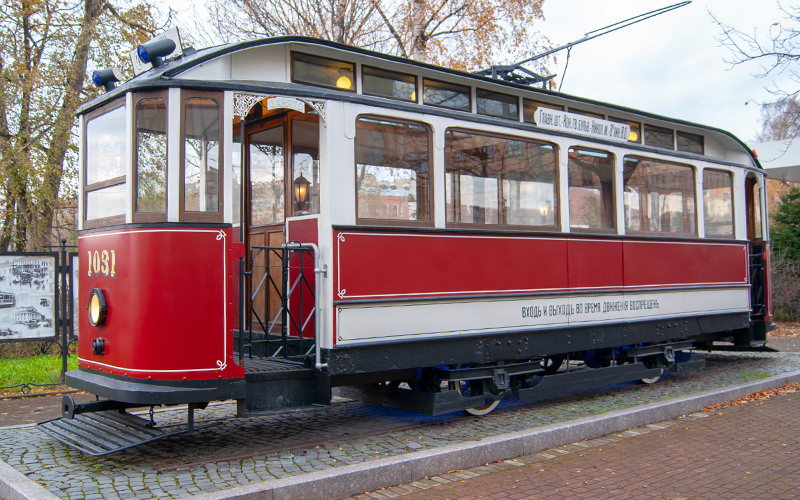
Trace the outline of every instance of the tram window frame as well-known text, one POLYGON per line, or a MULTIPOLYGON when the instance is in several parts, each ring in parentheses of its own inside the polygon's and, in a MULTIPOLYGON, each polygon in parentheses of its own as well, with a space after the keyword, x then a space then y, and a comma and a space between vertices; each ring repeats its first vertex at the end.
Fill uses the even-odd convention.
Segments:
POLYGON ((650 146, 667 149, 675 150, 675 130, 668 128, 654 125, 644 124, 644 144, 650 146), (666 138, 667 134, 670 138, 670 142, 667 144, 666 138))
POLYGON ((523 98, 523 104, 522 109, 523 117, 523 121, 527 123, 532 123, 536 124, 535 118, 537 109, 541 107, 542 108, 564 111, 564 106, 557 105, 534 100, 526 98, 523 98))
POLYGON ((676 131, 676 140, 677 150, 680 151, 704 155, 704 136, 699 134, 694 134, 680 131, 676 131))
POLYGON ((222 222, 223 218, 224 196, 224 146, 223 125, 224 121, 223 112, 223 93, 215 92, 193 91, 180 91, 180 116, 179 165, 179 217, 181 221, 194 222, 222 222), (186 124, 187 102, 193 99, 205 99, 214 101, 217 105, 218 117, 217 123, 218 127, 217 164, 217 211, 187 211, 185 206, 186 172, 186 124))
POLYGON ((418 76, 410 73, 404 73, 372 66, 361 65, 361 82, 362 93, 366 95, 382 97, 407 102, 417 102, 418 80, 418 76), (389 93, 381 92, 368 83, 368 77, 373 78, 399 82, 412 85, 413 89, 411 96, 407 97, 399 96, 393 93, 389 93))
POLYGON ((642 123, 635 121, 619 118, 609 116, 608 120, 614 122, 626 124, 630 126, 631 134, 628 139, 628 142, 641 144, 643 140, 642 129, 642 123))
POLYGON ((476 88, 476 110, 478 114, 514 120, 519 120, 520 109, 518 96, 480 88, 476 88), (508 114, 502 111, 499 113, 490 112, 485 105, 489 103, 498 103, 504 111, 506 107, 510 107, 508 114), (513 113, 510 112, 513 107, 513 113))
MULTIPOLYGON (((356 136, 354 143, 354 185, 356 222, 360 225, 377 225, 425 227, 433 227, 435 219, 433 193, 433 177, 434 173, 433 166, 434 146, 433 131, 429 124, 423 122, 373 114, 357 115, 355 122, 356 136), (423 128, 427 137, 427 177, 424 189, 426 196, 426 214, 425 218, 407 219, 397 219, 377 217, 365 217, 359 214, 359 206, 360 202, 358 180, 359 176, 358 163, 359 158, 358 143, 359 124, 360 120, 369 120, 379 122, 385 122, 402 125, 411 125, 423 128)), ((418 207, 420 203, 419 196, 420 190, 418 186, 415 192, 418 207)), ((415 184, 419 183, 415 179, 415 184)))
POLYGON ((440 108, 458 110, 456 111, 472 112, 472 96, 471 87, 467 85, 463 85, 445 81, 428 78, 423 78, 423 89, 422 96, 423 104, 440 108), (467 99, 466 106, 453 106, 441 103, 444 101, 432 102, 429 99, 429 89, 432 91, 443 90, 450 91, 458 95, 464 95, 467 99))
MULTIPOLYGON (((625 228, 626 233, 661 236, 666 237, 698 237, 698 212, 696 185, 697 169, 692 165, 667 161, 655 158, 636 155, 624 155, 623 160, 623 205, 625 228), (640 162, 651 162, 660 167, 674 167, 680 169, 688 169, 691 173, 691 179, 688 183, 689 188, 679 192, 691 194, 691 204, 686 206, 692 208, 692 213, 684 216, 685 222, 691 222, 693 231, 673 231, 657 229, 651 229, 650 221, 655 219, 642 209, 644 202, 640 199, 637 219, 638 227, 634 228, 632 222, 628 191, 630 177, 633 173, 629 174, 628 162, 634 160, 640 162)), ((646 198, 649 194, 660 190, 664 191, 661 195, 672 195, 662 186, 654 186, 660 189, 648 189, 641 193, 636 192, 637 198, 646 198)), ((650 173, 647 178, 661 178, 663 173, 650 173)), ((656 214, 661 221, 659 226, 663 227, 663 211, 660 215, 656 214)), ((644 187, 648 188, 653 184, 649 184, 644 187)))
POLYGON ((702 189, 703 199, 703 213, 705 230, 704 235, 707 238, 715 238, 730 239, 734 238, 735 224, 735 214, 733 202, 733 175, 731 171, 706 168, 703 171, 703 185, 702 189), (728 207, 729 221, 723 221, 730 224, 725 226, 729 229, 729 233, 723 234, 718 233, 709 235, 708 227, 718 226, 718 224, 709 221, 709 214, 708 205, 706 201, 706 193, 709 191, 706 173, 714 175, 726 175, 728 182, 728 207))
MULTIPOLYGON (((300 83, 333 89, 345 92, 356 93, 357 89, 356 82, 356 65, 352 62, 296 51, 291 51, 291 81, 294 83, 300 83), (338 78, 333 81, 329 81, 325 78, 311 79, 305 79, 297 76, 298 62, 319 68, 332 69, 338 74, 338 78), (349 77, 350 83, 350 87, 341 87, 337 85, 339 77, 349 77), (349 74, 342 74, 343 71, 349 74)), ((325 70, 317 71, 309 70, 309 75, 325 75, 325 70)))
POLYGON ((617 183, 616 168, 616 155, 608 151, 580 146, 572 146, 568 149, 567 156, 569 217, 570 232, 609 233, 617 233, 616 215, 616 187, 617 183), (582 154, 599 158, 601 154, 606 156, 610 178, 610 185, 608 191, 600 191, 600 199, 601 211, 599 215, 601 222, 611 223, 606 225, 585 227, 573 225, 577 211, 573 207, 573 202, 578 200, 577 194, 573 196, 573 187, 582 189, 588 186, 573 186, 573 167, 580 169, 581 174, 586 170, 585 166, 577 164, 577 155, 582 154))
MULTIPOLYGON (((445 189, 446 225, 450 227, 462 227, 488 229, 518 229, 523 228, 527 230, 556 232, 561 230, 560 218, 559 177, 560 179, 559 148, 556 143, 506 134, 489 133, 460 127, 450 127, 445 130, 445 189), (547 217, 548 212, 552 211, 553 224, 538 224, 508 223, 508 214, 513 212, 506 205, 511 201, 504 195, 506 182, 515 179, 488 176, 481 179, 498 179, 496 188, 497 200, 497 215, 496 222, 463 222, 461 215, 461 204, 455 200, 461 198, 461 190, 457 191, 450 185, 455 181, 453 163, 453 156, 454 152, 451 148, 451 133, 467 134, 514 143, 527 143, 540 147, 550 147, 553 155, 552 186, 553 199, 538 202, 541 217, 547 217)), ((523 147, 521 157, 525 153, 523 147)))
POLYGON ((133 173, 132 218, 132 222, 162 222, 167 220, 167 212, 169 204, 168 158, 169 142, 169 102, 167 90, 134 94, 133 101, 133 136, 131 142, 131 163, 133 167, 133 173), (139 106, 143 101, 160 100, 164 103, 164 131, 163 138, 164 144, 163 159, 163 195, 164 201, 163 210, 155 210, 149 211, 139 210, 139 135, 138 114, 139 106))
POLYGON ((89 229, 124 224, 126 220, 127 204, 127 180, 130 169, 130 141, 127 130, 128 110, 124 97, 107 104, 87 114, 84 123, 83 145, 84 151, 82 168, 83 174, 83 209, 81 215, 84 229, 89 229), (90 124, 93 120, 119 110, 122 111, 126 125, 121 134, 123 149, 121 156, 123 160, 123 175, 96 181, 91 184, 87 183, 89 168, 89 145, 88 132, 90 124), (90 194, 122 186, 122 213, 108 216, 88 219, 89 206, 88 199, 90 194))

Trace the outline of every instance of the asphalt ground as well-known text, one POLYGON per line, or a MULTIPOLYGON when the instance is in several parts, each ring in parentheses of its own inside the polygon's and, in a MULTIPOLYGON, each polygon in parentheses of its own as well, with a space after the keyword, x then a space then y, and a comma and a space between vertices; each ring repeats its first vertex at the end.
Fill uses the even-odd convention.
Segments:
MULTIPOLYGON (((594 438, 644 423, 629 415, 640 413, 651 422, 674 418, 652 408, 684 408, 678 404, 726 388, 757 390, 779 377, 800 378, 800 353, 710 354, 706 370, 669 375, 653 386, 627 384, 540 403, 505 402, 493 413, 481 418, 463 418, 453 415, 433 418, 345 401, 323 409, 237 419, 233 403, 218 404, 196 413, 198 420, 221 419, 219 425, 182 436, 177 436, 101 458, 86 457, 45 435, 22 417, 39 421, 60 414, 60 397, 25 398, 0 402, 0 483, 17 485, 0 491, 1 498, 177 498, 191 496, 213 498, 334 498, 404 483, 453 470, 520 456, 589 437, 579 435, 591 426, 594 438), (603 422, 612 417, 622 420, 623 427, 613 430, 603 422), (508 444, 532 441, 528 448, 508 444), (397 475, 398 467, 417 468, 397 475), (521 432, 529 437, 514 440, 521 432)), ((800 338, 789 335, 771 339, 772 346, 800 352, 800 338)), ((181 411, 171 410, 156 413, 157 423, 180 422, 185 416, 181 411)))

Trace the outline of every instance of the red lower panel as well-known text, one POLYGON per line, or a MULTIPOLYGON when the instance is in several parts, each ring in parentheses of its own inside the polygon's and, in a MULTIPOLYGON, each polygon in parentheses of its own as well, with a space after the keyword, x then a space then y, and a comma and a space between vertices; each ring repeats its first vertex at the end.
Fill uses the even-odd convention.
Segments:
POLYGON ((623 239, 587 238, 504 236, 484 236, 418 233, 411 234, 343 231, 334 233, 336 300, 354 300, 541 293, 611 289, 643 289, 673 287, 743 284, 747 282, 747 256, 744 244, 734 243, 632 241, 623 239))
POLYGON ((79 292, 81 304, 86 304, 92 289, 100 288, 108 301, 108 314, 104 325, 97 327, 91 326, 84 311, 80 312, 79 356, 82 366, 128 377, 160 380, 196 380, 214 378, 243 377, 243 370, 234 363, 231 328, 235 321, 234 259, 229 230, 194 228, 163 228, 126 230, 82 235, 79 240, 80 271, 79 292), (92 352, 92 340, 101 337, 106 345, 105 354, 97 355, 92 352))

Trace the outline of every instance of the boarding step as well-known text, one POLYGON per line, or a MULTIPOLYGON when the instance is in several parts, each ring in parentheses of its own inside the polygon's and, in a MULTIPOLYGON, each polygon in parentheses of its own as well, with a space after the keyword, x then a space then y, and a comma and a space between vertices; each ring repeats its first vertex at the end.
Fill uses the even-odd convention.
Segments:
POLYGON ((116 410, 98 412, 84 413, 71 418, 63 417, 50 420, 37 424, 42 431, 65 444, 91 456, 103 456, 142 444, 218 424, 217 422, 199 426, 189 423, 160 428, 153 426, 150 420, 116 410))

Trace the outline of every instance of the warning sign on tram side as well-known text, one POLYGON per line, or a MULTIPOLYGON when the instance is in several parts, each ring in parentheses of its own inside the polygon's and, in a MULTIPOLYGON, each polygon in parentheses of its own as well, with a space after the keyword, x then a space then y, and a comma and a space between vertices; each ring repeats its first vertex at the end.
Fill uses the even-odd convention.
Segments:
POLYGON ((56 258, 54 255, 0 255, 0 341, 47 338, 55 336, 56 258))
POLYGON ((535 114, 536 125, 542 128, 574 133, 591 137, 619 142, 627 142, 631 133, 630 125, 568 112, 540 107, 535 114))
POLYGON ((527 319, 566 317, 572 317, 582 315, 616 315, 630 311, 641 311, 656 310, 660 308, 659 300, 655 298, 648 298, 644 299, 614 300, 591 301, 572 303, 555 303, 543 305, 522 306, 521 311, 522 318, 527 319))

